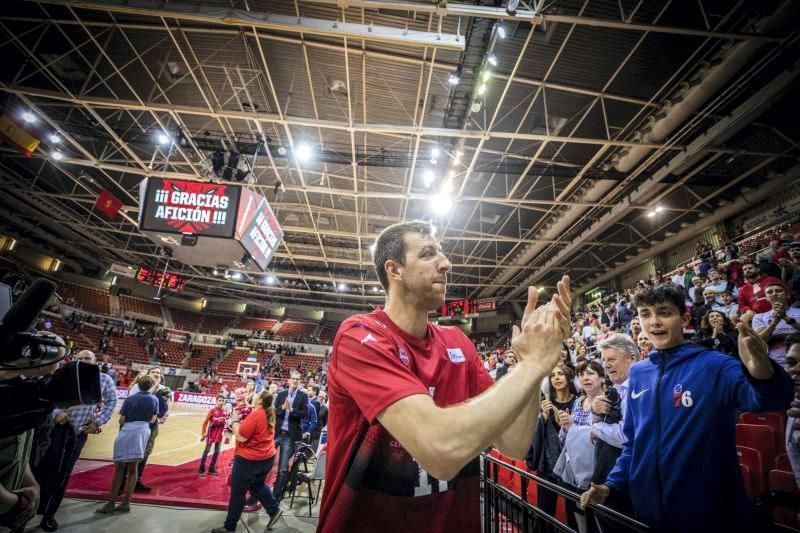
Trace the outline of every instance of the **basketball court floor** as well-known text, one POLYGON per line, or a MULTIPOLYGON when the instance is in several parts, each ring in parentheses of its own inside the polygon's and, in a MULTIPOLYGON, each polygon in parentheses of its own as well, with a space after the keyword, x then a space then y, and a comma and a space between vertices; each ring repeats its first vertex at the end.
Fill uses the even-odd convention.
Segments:
MULTIPOLYGON (((113 444, 119 429, 118 423, 119 401, 113 417, 100 434, 90 436, 74 469, 65 500, 56 517, 61 526, 59 531, 91 532, 128 531, 154 533, 162 531, 208 531, 223 524, 229 493, 227 479, 231 470, 229 463, 233 455, 233 444, 223 445, 217 466, 220 476, 198 477, 198 467, 205 443, 200 441, 203 420, 210 407, 178 403, 171 405, 169 418, 159 429, 159 434, 143 477, 145 483, 152 487, 152 493, 135 493, 130 515, 99 516, 95 512, 103 498, 107 498, 113 467, 113 444)), ((285 498, 282 504, 285 510, 284 516, 276 526, 276 531, 315 531, 318 513, 318 505, 313 506, 310 518, 305 492, 300 488, 293 506, 289 509, 289 497, 285 498)), ((264 531, 268 518, 262 509, 244 513, 237 531, 264 531)), ((37 530, 38 518, 30 522, 26 531, 37 530)), ((274 481, 275 468, 267 480, 274 481)))

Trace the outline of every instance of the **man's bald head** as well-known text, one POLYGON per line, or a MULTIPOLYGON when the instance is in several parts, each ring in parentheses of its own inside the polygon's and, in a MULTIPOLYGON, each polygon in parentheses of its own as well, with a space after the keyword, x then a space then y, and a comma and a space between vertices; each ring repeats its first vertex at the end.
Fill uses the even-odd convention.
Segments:
POLYGON ((96 364, 96 357, 93 351, 87 350, 80 350, 76 355, 75 359, 80 362, 87 363, 96 364))

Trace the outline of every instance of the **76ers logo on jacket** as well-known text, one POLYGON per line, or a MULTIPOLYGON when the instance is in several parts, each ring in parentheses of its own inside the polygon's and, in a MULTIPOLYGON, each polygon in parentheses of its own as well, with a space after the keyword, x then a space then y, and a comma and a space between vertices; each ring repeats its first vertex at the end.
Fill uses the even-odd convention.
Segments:
POLYGON ((681 384, 677 384, 673 389, 673 393, 674 407, 678 408, 682 406, 688 408, 693 405, 693 400, 691 391, 684 391, 681 384))
POLYGON ((164 180, 161 188, 155 190, 154 198, 156 206, 154 217, 180 232, 193 234, 200 233, 214 226, 224 226, 233 221, 228 218, 235 216, 232 212, 229 216, 228 209, 231 203, 227 191, 231 188, 221 184, 168 180, 164 180))

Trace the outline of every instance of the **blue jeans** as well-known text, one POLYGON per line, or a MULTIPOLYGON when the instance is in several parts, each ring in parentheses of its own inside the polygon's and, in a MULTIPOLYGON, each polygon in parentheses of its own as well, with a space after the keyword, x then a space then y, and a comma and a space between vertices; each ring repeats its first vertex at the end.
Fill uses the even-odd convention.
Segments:
POLYGON ((245 505, 247 491, 257 498, 269 515, 275 514, 279 508, 279 504, 269 487, 264 484, 266 476, 271 469, 275 460, 274 456, 268 459, 259 461, 252 461, 239 456, 235 456, 232 471, 231 490, 227 514, 224 525, 227 530, 234 532, 245 505))
MULTIPOLYGON (((210 464, 209 470, 215 470, 217 461, 220 451, 221 445, 221 441, 213 444, 214 450, 210 464)), ((201 459, 199 470, 201 471, 205 471, 205 467, 206 459, 212 445, 211 442, 206 441, 206 445, 201 459)))
POLYGON ((274 492, 277 498, 281 499, 286 484, 288 480, 289 472, 289 463, 294 454, 296 441, 291 439, 288 431, 278 430, 278 435, 275 440, 279 451, 279 469, 274 488, 274 492))

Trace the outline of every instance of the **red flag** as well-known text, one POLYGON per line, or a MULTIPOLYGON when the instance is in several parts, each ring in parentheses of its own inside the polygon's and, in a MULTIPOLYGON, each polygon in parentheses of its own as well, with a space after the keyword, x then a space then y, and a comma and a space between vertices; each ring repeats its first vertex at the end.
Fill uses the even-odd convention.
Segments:
POLYGON ((114 218, 119 212, 122 206, 122 202, 106 189, 102 189, 95 203, 95 207, 110 218, 114 218))

